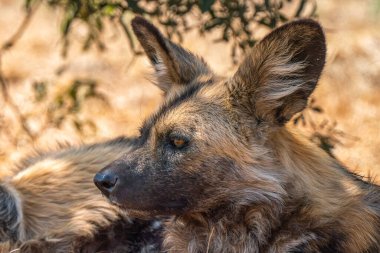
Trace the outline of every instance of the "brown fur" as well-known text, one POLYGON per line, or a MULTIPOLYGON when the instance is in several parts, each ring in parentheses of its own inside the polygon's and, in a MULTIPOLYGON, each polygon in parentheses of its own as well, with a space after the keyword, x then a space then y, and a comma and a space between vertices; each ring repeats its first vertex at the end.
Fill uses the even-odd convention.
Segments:
POLYGON ((111 201, 123 207, 135 216, 174 215, 166 225, 165 246, 169 252, 186 252, 190 253, 209 252, 261 252, 276 253, 289 252, 371 253, 380 252, 380 188, 350 173, 335 160, 305 139, 292 131, 286 124, 291 117, 305 107, 308 97, 314 89, 324 66, 326 50, 323 31, 317 22, 310 20, 301 20, 289 23, 273 31, 254 47, 232 78, 226 79, 215 76, 202 60, 164 38, 154 26, 142 18, 135 18, 132 23, 135 33, 158 72, 158 83, 165 77, 164 84, 158 84, 166 93, 166 100, 158 112, 147 120, 141 129, 141 136, 133 151, 124 155, 103 169, 96 177, 96 184, 111 201))
POLYGON ((15 252, 27 253, 34 252, 45 253, 96 252, 104 250, 108 252, 157 252, 160 247, 159 223, 153 225, 151 221, 141 221, 128 218, 125 212, 112 205, 99 194, 92 181, 92 175, 102 167, 133 147, 134 140, 120 138, 108 142, 69 148, 58 151, 43 154, 27 159, 11 177, 1 179, 0 186, 4 194, 0 196, 2 202, 0 206, 0 220, 4 225, 0 230, 0 248, 0 252, 5 253, 12 249, 19 249, 15 252))

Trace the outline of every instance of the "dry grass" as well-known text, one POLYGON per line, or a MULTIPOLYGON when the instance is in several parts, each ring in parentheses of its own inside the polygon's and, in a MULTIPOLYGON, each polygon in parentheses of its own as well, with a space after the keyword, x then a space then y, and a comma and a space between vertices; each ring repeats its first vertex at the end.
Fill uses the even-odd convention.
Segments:
MULTIPOLYGON (((19 126, 12 110, 0 101, 3 110, 0 120, 0 161, 3 166, 0 172, 0 177, 8 173, 6 165, 34 147, 52 147, 57 142, 77 143, 95 141, 120 135, 129 135, 136 134, 141 121, 155 109, 161 98, 159 90, 151 85, 149 79, 150 70, 147 60, 143 57, 138 58, 131 64, 132 57, 129 52, 128 44, 121 30, 111 25, 107 27, 104 40, 107 44, 107 51, 99 52, 95 48, 84 54, 79 48, 85 32, 80 24, 76 24, 76 31, 72 36, 74 43, 67 58, 62 58, 59 29, 59 14, 42 6, 37 12, 23 36, 14 47, 3 56, 3 70, 10 84, 10 94, 24 115, 29 115, 27 124, 37 137, 32 143, 19 126), (94 120, 98 131, 86 131, 81 136, 71 124, 65 124, 59 129, 47 125, 42 132, 41 127, 44 123, 41 116, 46 112, 47 100, 37 105, 33 99, 32 84, 37 81, 50 82, 51 94, 59 93, 74 80, 79 78, 92 79, 97 81, 100 90, 108 98, 109 106, 93 98, 85 103, 79 118, 94 120)), ((378 153, 380 146, 380 31, 380 13, 376 14, 375 7, 380 5, 378 0, 336 0, 318 0, 319 20, 326 29, 328 40, 328 62, 322 79, 314 97, 325 112, 321 118, 327 118, 338 122, 337 128, 350 135, 349 140, 343 140, 341 145, 337 145, 334 154, 351 169, 361 173, 375 175, 380 174, 380 157, 378 153)), ((184 46, 202 55, 218 74, 231 74, 235 68, 231 62, 226 44, 210 45, 212 38, 199 38, 195 32, 185 36, 184 46)), ((20 1, 0 0, 0 45, 15 31, 22 19, 23 15, 20 1)))

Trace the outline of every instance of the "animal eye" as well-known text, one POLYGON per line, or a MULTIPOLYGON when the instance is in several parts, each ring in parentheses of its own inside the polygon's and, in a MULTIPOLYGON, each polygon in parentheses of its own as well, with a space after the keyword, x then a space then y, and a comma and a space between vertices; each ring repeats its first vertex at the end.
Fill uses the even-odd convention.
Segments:
POLYGON ((172 137, 170 140, 172 146, 178 149, 180 149, 184 147, 184 145, 185 147, 188 141, 183 138, 179 137, 172 137))

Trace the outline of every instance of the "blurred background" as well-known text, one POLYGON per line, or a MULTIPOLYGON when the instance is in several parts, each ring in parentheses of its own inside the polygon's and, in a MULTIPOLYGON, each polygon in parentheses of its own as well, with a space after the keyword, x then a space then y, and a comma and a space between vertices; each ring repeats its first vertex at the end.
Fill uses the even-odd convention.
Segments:
POLYGON ((331 155, 336 157, 351 170, 365 176, 369 175, 380 181, 380 0, 265 0, 218 1, 214 0, 141 0, 102 0, 0 0, 0 177, 11 173, 8 166, 35 149, 56 149, 61 144, 78 144, 95 142, 122 135, 136 135, 141 122, 156 109, 161 100, 161 92, 151 83, 153 71, 131 32, 130 21, 135 15, 143 15, 161 28, 163 33, 204 58, 216 73, 226 75, 233 74, 244 53, 258 40, 275 27, 289 20, 299 17, 314 17, 325 27, 328 45, 328 57, 324 73, 307 109, 288 123, 301 131, 331 155))

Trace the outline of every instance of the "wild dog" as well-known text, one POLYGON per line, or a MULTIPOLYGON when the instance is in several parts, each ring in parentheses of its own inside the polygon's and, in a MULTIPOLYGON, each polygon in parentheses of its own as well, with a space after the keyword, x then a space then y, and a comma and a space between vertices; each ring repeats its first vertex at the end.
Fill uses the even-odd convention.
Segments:
POLYGON ((164 244, 168 252, 187 252, 191 253, 210 252, 322 252, 339 253, 380 252, 380 188, 349 172, 336 160, 298 134, 286 123, 297 113, 304 109, 308 98, 315 88, 325 63, 326 48, 324 32, 317 22, 307 19, 290 22, 274 30, 253 47, 232 77, 227 79, 216 76, 203 60, 163 37, 157 28, 142 18, 138 17, 131 22, 135 33, 156 71, 158 85, 166 95, 166 100, 157 113, 145 121, 141 129, 141 135, 135 148, 100 171, 94 179, 97 186, 114 203, 128 210, 130 214, 140 217, 152 217, 156 215, 173 215, 172 219, 166 224, 164 244))
POLYGON ((130 219, 125 212, 110 204, 108 200, 102 197, 92 182, 93 175, 103 167, 133 147, 135 139, 119 138, 111 141, 78 147, 72 147, 54 152, 43 153, 25 160, 11 177, 0 179, 0 253, 7 253, 12 250, 23 253, 63 253, 80 252, 85 253, 104 252, 159 252, 161 245, 161 226, 159 221, 151 220, 146 221, 135 219, 130 219))

